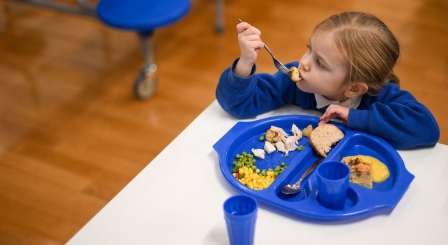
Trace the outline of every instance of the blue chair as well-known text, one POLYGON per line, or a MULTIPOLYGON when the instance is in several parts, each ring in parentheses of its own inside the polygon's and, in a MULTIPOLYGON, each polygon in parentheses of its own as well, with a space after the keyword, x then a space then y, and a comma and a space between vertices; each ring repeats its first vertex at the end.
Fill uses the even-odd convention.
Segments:
POLYGON ((155 29, 170 25, 180 20, 190 11, 191 5, 190 0, 100 0, 96 8, 96 12, 100 20, 106 24, 116 28, 135 31, 138 33, 139 38, 144 53, 145 63, 136 79, 134 86, 134 92, 137 98, 142 99, 148 99, 155 93, 157 86, 157 74, 156 76, 157 67, 154 62, 153 47, 153 41, 152 39, 155 29))

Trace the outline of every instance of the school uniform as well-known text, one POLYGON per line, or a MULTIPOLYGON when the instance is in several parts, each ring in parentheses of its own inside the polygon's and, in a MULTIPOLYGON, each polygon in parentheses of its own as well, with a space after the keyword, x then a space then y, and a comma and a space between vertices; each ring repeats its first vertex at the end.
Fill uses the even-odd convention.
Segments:
MULTIPOLYGON (((394 148, 399 149, 433 145, 439 140, 440 132, 438 125, 433 115, 423 104, 419 103, 411 93, 401 89, 393 82, 388 82, 376 96, 366 94, 341 102, 328 100, 323 96, 301 91, 288 75, 278 72, 274 74, 260 73, 256 74, 256 65, 252 68, 251 75, 246 78, 237 76, 233 71, 238 59, 222 73, 216 91, 216 98, 223 109, 237 118, 249 118, 281 107, 288 104, 298 105, 303 109, 313 109, 324 113, 329 104, 338 104, 350 108, 347 127, 356 130, 367 132, 382 138, 391 144, 394 148)), ((289 67, 294 66, 298 67, 298 62, 292 62, 285 65, 289 67)))

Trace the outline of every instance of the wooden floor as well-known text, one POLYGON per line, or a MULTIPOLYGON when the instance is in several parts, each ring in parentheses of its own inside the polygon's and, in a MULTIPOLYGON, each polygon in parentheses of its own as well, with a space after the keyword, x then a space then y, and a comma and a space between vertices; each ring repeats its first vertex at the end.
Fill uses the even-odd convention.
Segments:
MULTIPOLYGON (((157 31, 154 38, 155 58, 158 67, 159 86, 156 95, 148 101, 138 101, 132 91, 134 80, 144 60, 135 33, 109 28, 93 18, 65 13, 10 1, 0 0, 0 244, 64 244, 103 207, 143 168, 215 99, 215 88, 220 74, 239 54, 235 26, 240 18, 258 27, 263 33, 262 38, 280 60, 287 62, 300 58, 314 26, 333 13, 350 10, 371 12, 381 18, 395 33, 402 45, 402 56, 396 70, 402 81, 402 88, 410 91, 435 114, 442 131, 440 143, 448 144, 448 5, 446 0, 312 1, 283 0, 275 1, 243 0, 225 0, 225 32, 220 35, 214 33, 214 0, 193 0, 193 7, 187 17, 180 22, 157 31)), ((258 71, 274 72, 275 68, 267 52, 262 51, 258 63, 258 71)))

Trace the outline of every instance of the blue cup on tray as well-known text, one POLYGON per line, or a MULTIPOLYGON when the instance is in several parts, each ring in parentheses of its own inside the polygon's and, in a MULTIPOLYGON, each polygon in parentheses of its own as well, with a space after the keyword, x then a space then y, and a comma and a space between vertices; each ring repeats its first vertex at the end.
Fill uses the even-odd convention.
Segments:
POLYGON ((252 245, 254 241, 255 226, 257 215, 258 206, 257 201, 253 198, 247 195, 236 195, 229 198, 225 201, 223 206, 224 210, 226 225, 230 242, 231 245, 252 245))
POLYGON ((340 210, 344 209, 349 183, 350 172, 350 168, 345 164, 339 161, 330 161, 328 162, 322 163, 318 166, 317 171, 317 179, 318 187, 317 198, 320 204, 327 208, 335 210, 340 210))

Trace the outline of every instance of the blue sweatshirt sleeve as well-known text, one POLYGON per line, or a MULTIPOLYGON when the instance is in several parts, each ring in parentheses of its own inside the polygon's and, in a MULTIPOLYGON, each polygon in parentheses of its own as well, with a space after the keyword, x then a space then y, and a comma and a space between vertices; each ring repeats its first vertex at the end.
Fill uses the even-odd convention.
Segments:
MULTIPOLYGON (((232 71, 238 60, 237 58, 233 64, 222 73, 216 91, 216 97, 222 108, 229 113, 238 118, 247 118, 254 117, 258 115, 281 107, 287 104, 295 104, 307 107, 305 101, 306 96, 301 96, 297 93, 302 93, 288 75, 278 72, 274 74, 260 73, 255 75, 256 69, 255 64, 250 76, 246 78, 238 76, 232 71)), ((287 67, 294 66, 298 67, 298 62, 292 62, 286 65, 287 67)))
POLYGON ((372 96, 364 95, 360 105, 357 109, 350 109, 348 123, 348 127, 354 129, 370 133, 379 136, 384 139, 396 149, 412 148, 414 147, 434 145, 439 140, 440 134, 439 126, 431 112, 422 104, 417 101, 409 92, 402 90, 394 83, 388 83, 378 96, 372 96))

